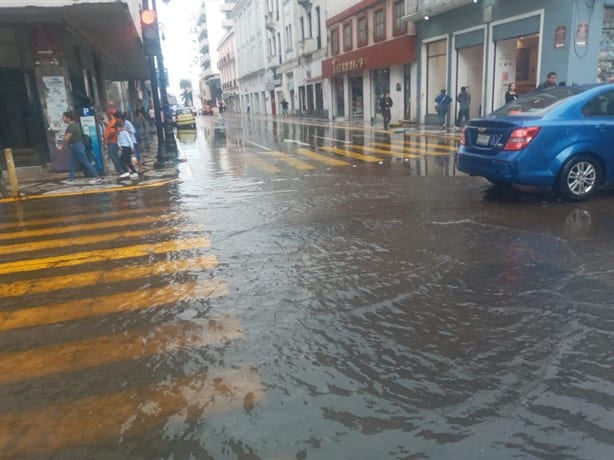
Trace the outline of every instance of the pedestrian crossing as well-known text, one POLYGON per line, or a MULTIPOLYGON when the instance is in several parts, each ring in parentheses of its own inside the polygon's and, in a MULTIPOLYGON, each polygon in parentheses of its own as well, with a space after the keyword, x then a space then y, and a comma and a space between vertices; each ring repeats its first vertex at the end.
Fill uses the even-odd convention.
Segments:
POLYGON ((451 157, 457 149, 456 145, 448 140, 440 140, 434 141, 430 138, 408 137, 387 142, 375 136, 371 142, 366 140, 363 144, 358 144, 339 139, 318 137, 320 144, 312 145, 290 139, 286 140, 279 149, 273 150, 259 144, 250 143, 253 148, 238 150, 232 154, 240 154, 246 166, 256 172, 276 175, 296 171, 302 172, 315 171, 324 167, 345 167, 361 165, 379 165, 397 158, 407 161, 427 162, 438 157, 451 157))
POLYGON ((227 344, 245 339, 242 323, 234 316, 213 310, 211 303, 228 295, 228 283, 216 276, 217 256, 211 253, 211 241, 203 224, 191 222, 189 216, 162 206, 131 208, 116 206, 110 196, 102 211, 76 206, 72 209, 35 208, 33 203, 8 205, 2 210, 0 259, 0 458, 88 458, 92 452, 112 451, 126 441, 156 432, 160 440, 164 427, 187 412, 195 420, 236 411, 247 411, 265 398, 257 370, 251 365, 236 364, 225 369, 220 358, 227 344), (208 356, 215 347, 215 359, 208 356))

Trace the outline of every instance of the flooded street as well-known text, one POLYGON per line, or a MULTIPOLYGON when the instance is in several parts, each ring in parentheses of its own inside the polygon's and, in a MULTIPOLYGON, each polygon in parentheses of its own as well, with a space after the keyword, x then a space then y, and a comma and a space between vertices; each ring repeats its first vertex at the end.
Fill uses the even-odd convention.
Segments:
POLYGON ((410 459, 608 459, 614 457, 614 191, 606 191, 580 205, 560 202, 550 193, 494 189, 485 181, 455 172, 453 134, 333 128, 295 121, 277 123, 228 115, 225 125, 212 118, 199 119, 199 130, 179 133, 179 146, 187 161, 180 164, 180 180, 168 185, 116 192, 51 198, 0 204, 0 354, 0 459, 329 459, 333 460, 410 459))

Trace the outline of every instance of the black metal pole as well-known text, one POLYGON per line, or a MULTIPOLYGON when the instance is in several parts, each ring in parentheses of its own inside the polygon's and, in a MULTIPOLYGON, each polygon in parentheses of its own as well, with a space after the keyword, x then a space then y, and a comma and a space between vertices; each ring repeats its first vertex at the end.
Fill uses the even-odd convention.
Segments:
MULTIPOLYGON (((154 56, 146 56, 146 62, 147 62, 150 79, 153 103, 158 144, 155 165, 154 163, 154 168, 158 168, 163 167, 166 161, 166 149, 162 119, 162 115, 159 92, 158 77, 156 70, 156 64, 154 56)), ((142 8, 146 10, 151 8, 148 0, 142 0, 142 8)), ((155 0, 152 0, 152 9, 155 10, 155 0)))
MULTIPOLYGON (((169 118, 165 111, 164 124, 165 146, 168 160, 173 161, 177 160, 178 149, 173 131, 169 118)), ((161 52, 157 59, 159 68, 160 90, 162 105, 166 112, 169 108, 169 103, 167 91, 166 71, 162 54, 161 52)), ((170 110, 168 110, 169 114, 170 110)))
POLYGON ((164 134, 161 114, 160 99, 159 97, 155 63, 153 56, 146 56, 146 58, 150 75, 150 79, 155 116, 156 129, 157 133, 158 145, 156 159, 156 163, 154 164, 154 168, 158 168, 162 166, 166 160, 166 155, 164 134))

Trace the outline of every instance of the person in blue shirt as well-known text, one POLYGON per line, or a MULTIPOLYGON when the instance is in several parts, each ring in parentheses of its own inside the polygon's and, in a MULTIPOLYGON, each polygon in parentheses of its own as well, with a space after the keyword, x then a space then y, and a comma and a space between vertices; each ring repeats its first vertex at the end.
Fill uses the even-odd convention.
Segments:
POLYGON ((452 100, 450 96, 446 94, 446 89, 442 89, 439 95, 435 98, 436 108, 437 113, 439 118, 439 123, 441 128, 445 128, 447 115, 449 111, 452 100))

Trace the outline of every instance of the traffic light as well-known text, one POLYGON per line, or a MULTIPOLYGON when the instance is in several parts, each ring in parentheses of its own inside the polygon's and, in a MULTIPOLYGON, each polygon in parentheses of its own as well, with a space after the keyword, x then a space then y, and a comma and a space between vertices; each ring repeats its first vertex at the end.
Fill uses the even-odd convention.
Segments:
POLYGON ((157 18, 157 14, 155 10, 142 10, 140 15, 141 21, 143 46, 145 55, 148 56, 156 56, 161 54, 159 31, 157 18))

